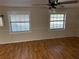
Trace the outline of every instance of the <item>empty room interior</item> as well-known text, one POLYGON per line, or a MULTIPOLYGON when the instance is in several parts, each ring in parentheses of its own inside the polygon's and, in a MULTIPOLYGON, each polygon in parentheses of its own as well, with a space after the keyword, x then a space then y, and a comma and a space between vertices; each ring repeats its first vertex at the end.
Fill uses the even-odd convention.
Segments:
POLYGON ((79 0, 0 0, 0 59, 79 59, 79 0))

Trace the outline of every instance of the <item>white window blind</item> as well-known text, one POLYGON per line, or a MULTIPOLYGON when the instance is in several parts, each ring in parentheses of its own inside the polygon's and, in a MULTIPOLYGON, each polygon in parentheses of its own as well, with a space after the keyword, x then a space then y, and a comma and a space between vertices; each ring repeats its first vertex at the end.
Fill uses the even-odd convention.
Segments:
POLYGON ((65 14, 50 14, 50 29, 64 29, 65 27, 65 14))
POLYGON ((10 22, 10 28, 11 32, 25 32, 30 30, 30 15, 26 13, 27 14, 19 13, 13 13, 12 15, 12 12, 9 16, 10 22))

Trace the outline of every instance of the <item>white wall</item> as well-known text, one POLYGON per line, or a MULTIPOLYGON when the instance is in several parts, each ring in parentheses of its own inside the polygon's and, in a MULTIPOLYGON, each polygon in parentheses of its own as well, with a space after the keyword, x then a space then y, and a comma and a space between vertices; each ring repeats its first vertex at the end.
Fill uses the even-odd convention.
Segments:
POLYGON ((38 40, 43 39, 47 39, 61 37, 67 37, 74 36, 76 31, 75 27, 76 29, 76 21, 78 9, 60 9, 56 11, 58 12, 62 12, 66 13, 67 18, 66 21, 66 29, 64 30, 52 30, 54 31, 49 30, 49 16, 48 9, 46 8, 0 8, 0 13, 4 14, 4 27, 1 27, 0 30, 0 42, 1 44, 4 43, 18 42, 23 41, 38 40), (7 13, 5 12, 9 11, 13 11, 11 10, 16 11, 17 9, 17 11, 21 10, 19 11, 29 11, 27 10, 31 11, 31 31, 29 32, 21 33, 17 33, 13 34, 9 32, 9 26, 7 17, 7 13))
POLYGON ((79 38, 79 14, 78 14, 77 25, 76 23, 77 29, 77 35, 79 38))
MULTIPOLYGON (((77 36, 78 38, 79 36, 79 29, 78 27, 77 36)), ((79 25, 79 24, 78 23, 78 25, 79 25)))

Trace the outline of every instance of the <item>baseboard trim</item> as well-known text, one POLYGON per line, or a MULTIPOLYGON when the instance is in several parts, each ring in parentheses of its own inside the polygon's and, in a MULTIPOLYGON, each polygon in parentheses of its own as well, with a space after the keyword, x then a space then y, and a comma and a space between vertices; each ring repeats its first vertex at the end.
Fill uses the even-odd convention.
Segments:
POLYGON ((30 42, 41 41, 46 40, 57 39, 70 38, 79 38, 79 37, 75 36, 69 36, 71 37, 68 36, 66 37, 57 37, 44 39, 37 39, 39 40, 36 39, 32 40, 28 40, 16 41, 4 42, 0 42, 0 44, 8 44, 19 43, 26 42, 30 42))

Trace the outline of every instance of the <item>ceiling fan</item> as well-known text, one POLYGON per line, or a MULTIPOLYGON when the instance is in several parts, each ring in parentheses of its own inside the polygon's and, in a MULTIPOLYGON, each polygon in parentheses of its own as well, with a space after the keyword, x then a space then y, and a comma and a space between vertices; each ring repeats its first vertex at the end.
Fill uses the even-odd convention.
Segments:
POLYGON ((63 8, 63 4, 68 4, 79 3, 77 2, 79 1, 75 0, 71 1, 73 0, 69 1, 60 2, 57 0, 48 0, 48 4, 35 4, 38 5, 48 5, 50 10, 51 9, 53 9, 51 8, 55 9, 59 6, 62 6, 63 8))

